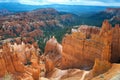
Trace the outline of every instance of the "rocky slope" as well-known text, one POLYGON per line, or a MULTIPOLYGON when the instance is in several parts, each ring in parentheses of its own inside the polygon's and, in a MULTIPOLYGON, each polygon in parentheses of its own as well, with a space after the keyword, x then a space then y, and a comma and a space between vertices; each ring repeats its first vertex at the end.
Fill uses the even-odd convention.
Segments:
POLYGON ((63 39, 62 44, 59 44, 54 36, 49 40, 47 41, 44 54, 42 55, 39 54, 39 49, 36 43, 32 44, 26 44, 20 41, 19 43, 7 43, 1 46, 0 49, 0 77, 3 78, 7 73, 12 74, 12 77, 16 80, 26 80, 24 79, 33 80, 74 80, 72 79, 79 80, 100 80, 104 79, 109 80, 119 79, 119 72, 117 72, 117 70, 119 71, 119 64, 115 64, 113 63, 119 62, 119 49, 120 43, 119 45, 120 39, 120 34, 119 36, 120 28, 118 24, 114 27, 111 26, 107 20, 106 19, 103 23, 102 28, 92 27, 91 27, 84 25, 81 26, 77 29, 72 29, 72 33, 70 34, 66 34, 66 35, 63 39))
MULTIPOLYGON (((51 37, 46 35, 47 34, 52 35, 52 33, 55 33, 55 30, 61 29, 65 28, 65 26, 75 25, 76 23, 77 21, 78 23, 79 16, 73 14, 61 12, 58 12, 57 10, 50 8, 46 8, 44 9, 37 9, 32 11, 26 12, 21 12, 13 14, 11 14, 4 16, 0 16, 0 36, 2 40, 4 39, 16 37, 20 37, 24 38, 23 37, 35 39, 35 40, 39 39, 44 36, 45 37, 51 37), (49 32, 52 31, 54 32, 49 32)), ((8 12, 6 11, 5 11, 6 13, 8 12)), ((28 42, 33 42, 31 41, 30 41, 28 42)))
POLYGON ((111 23, 114 25, 116 24, 120 24, 120 8, 106 8, 106 10, 102 11, 92 15, 90 18, 93 18, 95 20, 99 20, 100 22, 104 20, 104 19, 108 19, 110 22, 111 23))
POLYGON ((113 28, 107 20, 106 19, 103 23, 102 27, 101 29, 93 27, 90 27, 85 25, 85 27, 81 26, 76 30, 72 30, 73 32, 69 36, 67 33, 62 42, 62 45, 59 44, 54 37, 49 40, 46 45, 45 49, 45 53, 44 55, 51 59, 55 66, 61 69, 71 69, 76 68, 84 70, 91 70, 88 77, 86 77, 87 80, 90 78, 97 76, 102 73, 106 72, 107 70, 111 68, 112 65, 109 63, 116 62, 114 63, 119 62, 119 52, 120 54, 118 47, 119 49, 120 44, 119 43, 119 29, 120 29, 119 25, 117 25, 113 28), (95 60, 98 59, 100 60, 95 60), (97 30, 97 34, 96 32, 97 30))

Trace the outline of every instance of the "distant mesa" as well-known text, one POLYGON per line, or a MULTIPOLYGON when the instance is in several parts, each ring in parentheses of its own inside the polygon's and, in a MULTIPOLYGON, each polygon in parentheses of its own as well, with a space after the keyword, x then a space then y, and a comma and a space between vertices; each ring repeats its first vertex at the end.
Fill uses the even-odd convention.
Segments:
POLYGON ((107 7, 106 12, 115 12, 120 11, 120 8, 108 8, 107 7))

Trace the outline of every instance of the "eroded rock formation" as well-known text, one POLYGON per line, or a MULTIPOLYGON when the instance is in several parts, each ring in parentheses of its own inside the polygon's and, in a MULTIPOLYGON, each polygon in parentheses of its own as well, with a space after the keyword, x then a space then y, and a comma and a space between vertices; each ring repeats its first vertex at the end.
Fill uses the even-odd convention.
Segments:
POLYGON ((55 38, 50 39, 47 43, 45 49, 45 55, 50 57, 50 59, 54 62, 55 66, 62 69, 75 68, 83 69, 88 70, 92 68, 94 64, 96 58, 107 61, 115 62, 119 61, 119 45, 120 47, 119 40, 119 25, 116 25, 116 26, 114 29, 106 19, 103 23, 102 27, 101 29, 94 27, 89 27, 85 25, 85 28, 84 26, 80 26, 78 29, 73 31, 72 34, 68 35, 66 35, 63 39, 62 43, 62 47, 57 45, 60 45, 56 40, 55 38), (59 62, 59 65, 56 63, 59 62), (62 50, 57 50, 60 49, 62 50), (55 59, 57 58, 58 60, 55 59))
MULTIPOLYGON (((15 77, 15 80, 26 80, 24 79, 33 80, 43 80, 48 79, 53 80, 57 79, 58 80, 64 80, 62 79, 69 80, 74 80, 72 79, 79 80, 91 80, 93 77, 93 80, 100 80, 99 78, 100 74, 107 75, 112 75, 112 78, 109 78, 110 79, 114 78, 112 74, 110 72, 116 73, 114 72, 118 70, 119 65, 115 66, 110 62, 119 62, 120 54, 120 49, 119 51, 120 45, 120 29, 119 25, 116 25, 113 29, 112 26, 107 22, 109 21, 104 21, 101 29, 99 28, 94 27, 82 26, 76 30, 73 31, 72 34, 67 35, 63 38, 62 45, 58 43, 54 36, 46 43, 45 50, 44 54, 40 56, 38 47, 37 43, 31 44, 33 45, 27 44, 25 44, 25 43, 18 40, 18 43, 12 43, 14 44, 7 43, 0 47, 0 77, 4 76, 8 73, 13 74, 13 77, 15 77), (115 67, 117 70, 113 69, 115 67), (108 70, 108 73, 104 73, 107 72, 108 70), (62 69, 67 69, 65 70, 62 69), (88 71, 85 70, 90 70, 88 71)), ((105 79, 108 79, 106 76, 105 79)))
POLYGON ((18 45, 16 43, 13 45, 12 45, 8 43, 4 44, 0 50, 0 66, 1 64, 0 69, 0 77, 2 77, 6 74, 8 73, 13 74, 14 74, 15 79, 19 80, 28 78, 30 80, 38 80, 40 76, 40 65, 38 59, 37 51, 38 51, 33 45, 29 45, 28 43, 28 45, 23 43, 18 45))
POLYGON ((61 62, 62 54, 62 45, 60 45, 54 37, 54 36, 48 41, 47 41, 45 49, 45 51, 44 55, 52 60, 52 62, 56 65, 54 66, 58 66, 59 67, 61 62))
POLYGON ((99 34, 100 30, 100 28, 98 27, 93 26, 81 25, 78 29, 78 31, 84 33, 85 34, 87 39, 91 38, 92 34, 99 34))
POLYGON ((98 58, 97 60, 96 58, 95 63, 92 70, 91 69, 91 73, 92 77, 98 76, 100 74, 107 72, 112 66, 112 64, 110 62, 106 61, 102 60, 104 61, 100 61, 98 58))
POLYGON ((59 46, 57 46, 58 43, 53 38, 48 41, 45 49, 45 53, 49 54, 49 56, 51 56, 56 54, 58 55, 54 58, 53 56, 51 59, 54 59, 55 62, 55 58, 59 55, 59 57, 57 59, 59 58, 60 60, 58 61, 61 61, 60 68, 64 69, 71 68, 89 69, 91 69, 94 64, 95 58, 97 58, 103 60, 110 61, 111 53, 111 49, 112 33, 112 28, 108 22, 109 21, 104 21, 103 24, 102 28, 99 32, 99 28, 91 27, 90 28, 87 26, 83 27, 82 25, 78 30, 78 32, 73 32, 72 34, 68 35, 65 36, 62 42, 62 48, 59 46), (56 49, 59 49, 60 47, 62 52, 60 52, 56 49), (50 40, 51 40, 56 43, 54 43, 50 42, 50 40), (47 45, 50 44, 52 45, 47 45), (51 48, 52 47, 54 48, 51 48), (51 50, 48 50, 49 49, 51 50))
POLYGON ((112 51, 111 58, 111 62, 118 62, 119 64, 120 60, 120 26, 119 25, 115 25, 115 28, 113 29, 112 40, 112 51))

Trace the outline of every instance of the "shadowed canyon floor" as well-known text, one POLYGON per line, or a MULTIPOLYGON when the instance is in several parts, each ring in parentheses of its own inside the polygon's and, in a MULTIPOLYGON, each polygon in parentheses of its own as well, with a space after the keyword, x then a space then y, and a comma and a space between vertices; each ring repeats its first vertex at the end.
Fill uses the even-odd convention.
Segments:
POLYGON ((7 43, 3 44, 0 48, 0 75, 1 79, 6 79, 5 75, 7 76, 11 76, 13 80, 119 80, 120 78, 120 63, 120 27, 119 25, 115 25, 115 27, 112 27, 106 19, 102 24, 102 28, 84 25, 81 26, 77 29, 72 29, 72 33, 70 34, 66 34, 62 41, 62 44, 58 43, 55 37, 53 37, 47 41, 44 54, 40 55, 39 53, 40 49, 38 48, 37 43, 29 44, 23 42, 17 43, 7 43))

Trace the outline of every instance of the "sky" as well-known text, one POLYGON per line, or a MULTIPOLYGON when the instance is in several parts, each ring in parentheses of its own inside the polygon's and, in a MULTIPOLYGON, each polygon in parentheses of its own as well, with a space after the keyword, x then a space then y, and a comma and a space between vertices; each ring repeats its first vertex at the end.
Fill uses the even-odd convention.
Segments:
POLYGON ((102 6, 120 6, 120 0, 0 0, 0 2, 15 2, 23 4, 32 5, 41 5, 54 4, 60 4, 73 5, 90 5, 95 6, 93 5, 102 6))

